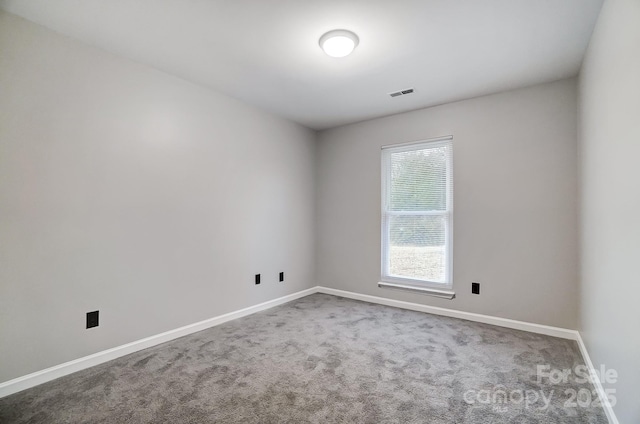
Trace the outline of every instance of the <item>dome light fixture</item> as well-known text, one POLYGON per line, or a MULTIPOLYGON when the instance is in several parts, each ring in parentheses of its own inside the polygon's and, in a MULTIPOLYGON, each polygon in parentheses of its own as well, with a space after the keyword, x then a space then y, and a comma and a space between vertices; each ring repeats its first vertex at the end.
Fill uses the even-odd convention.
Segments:
POLYGON ((339 30, 333 30, 326 33, 319 38, 319 45, 326 54, 332 57, 339 58, 349 55, 359 43, 359 39, 356 34, 350 31, 341 29, 339 30))

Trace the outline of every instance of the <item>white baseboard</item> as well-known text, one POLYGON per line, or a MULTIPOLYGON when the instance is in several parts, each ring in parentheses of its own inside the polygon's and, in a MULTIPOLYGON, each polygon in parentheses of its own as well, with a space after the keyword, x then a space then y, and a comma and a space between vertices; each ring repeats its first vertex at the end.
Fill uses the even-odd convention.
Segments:
POLYGON ((602 406, 610 424, 619 424, 619 422, 605 392, 604 388, 600 380, 599 376, 594 367, 581 335, 578 334, 577 342, 585 362, 585 364, 588 368, 591 376, 592 376, 591 380, 598 394, 602 406))
MULTIPOLYGON (((425 305, 324 287, 318 286, 236 311, 172 330, 87 356, 4 382, 0 384, 0 398, 81 370, 187 335, 213 327, 229 321, 249 315, 316 293, 321 293, 416 311, 457 318, 546 335, 577 341, 585 362, 591 373, 595 375, 593 364, 578 331, 456 310, 425 305)), ((601 382, 595 377, 593 383, 597 391, 610 424, 619 424, 612 407, 608 401, 601 382)))
POLYGON ((318 292, 358 300, 406 309, 434 314, 444 316, 457 318, 525 331, 567 339, 578 340, 579 335, 577 331, 562 328, 543 325, 509 319, 486 315, 426 305, 363 294, 324 287, 317 287, 318 292))
POLYGON ((0 384, 0 398, 52 380, 123 356, 147 348, 215 326, 239 318, 274 307, 317 292, 317 287, 314 287, 236 311, 215 317, 149 337, 80 358, 39 371, 1 383, 0 384))

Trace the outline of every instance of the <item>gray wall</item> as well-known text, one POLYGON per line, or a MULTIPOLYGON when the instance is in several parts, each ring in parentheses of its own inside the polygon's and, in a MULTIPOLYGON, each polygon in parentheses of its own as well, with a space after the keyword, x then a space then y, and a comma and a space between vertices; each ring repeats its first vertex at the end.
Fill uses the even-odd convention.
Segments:
POLYGON ((640 405, 638 398, 640 379, 640 309, 637 302, 640 297, 640 278, 637 270, 640 257, 640 0, 607 0, 604 5, 590 44, 580 77, 580 125, 581 189, 581 305, 580 322, 582 335, 595 366, 603 365, 618 372, 618 383, 605 386, 616 391, 617 405, 614 409, 621 423, 640 423, 640 405))
POLYGON ((315 132, 168 75, 88 47, 10 15, 0 14, 0 277, 0 382, 63 362, 310 287, 314 285, 314 172, 315 132), (101 327, 84 330, 85 312, 100 309, 101 327), (263 273, 263 285, 253 286, 254 273, 263 273), (277 283, 277 272, 286 271, 286 283, 277 283))
POLYGON ((561 327, 577 328, 577 235, 576 80, 570 79, 345 126, 320 132, 317 150, 317 281, 320 285, 367 294, 561 327), (380 146, 424 139, 449 134, 454 135, 454 288, 458 297, 452 301, 377 288, 380 272, 380 146), (481 295, 471 295, 471 281, 481 281, 481 295))

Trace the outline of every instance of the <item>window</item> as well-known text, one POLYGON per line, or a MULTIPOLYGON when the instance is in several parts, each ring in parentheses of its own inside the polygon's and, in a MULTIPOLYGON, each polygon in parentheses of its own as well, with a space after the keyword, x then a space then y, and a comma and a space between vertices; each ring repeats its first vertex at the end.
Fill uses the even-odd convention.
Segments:
POLYGON ((382 151, 382 282, 446 290, 452 288, 452 237, 453 215, 452 152, 452 136, 429 141, 384 147, 382 151))

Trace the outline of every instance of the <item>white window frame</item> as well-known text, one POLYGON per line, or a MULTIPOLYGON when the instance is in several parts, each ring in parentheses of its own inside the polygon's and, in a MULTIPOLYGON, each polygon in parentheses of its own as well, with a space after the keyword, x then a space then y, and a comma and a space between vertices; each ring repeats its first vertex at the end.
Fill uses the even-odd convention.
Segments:
POLYGON ((421 288, 432 289, 432 293, 425 293, 453 299, 455 293, 447 291, 453 289, 453 149, 452 136, 437 138, 387 146, 383 146, 381 154, 382 160, 381 244, 381 280, 380 287, 396 288, 412 290, 421 288), (413 279, 389 274, 389 225, 391 216, 408 216, 406 215, 423 216, 443 216, 445 221, 445 266, 443 282, 413 279), (434 148, 447 145, 451 149, 447 159, 446 182, 447 197, 446 202, 446 211, 389 211, 389 191, 391 184, 391 170, 390 161, 392 153, 420 150, 427 148, 434 148))

